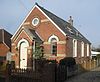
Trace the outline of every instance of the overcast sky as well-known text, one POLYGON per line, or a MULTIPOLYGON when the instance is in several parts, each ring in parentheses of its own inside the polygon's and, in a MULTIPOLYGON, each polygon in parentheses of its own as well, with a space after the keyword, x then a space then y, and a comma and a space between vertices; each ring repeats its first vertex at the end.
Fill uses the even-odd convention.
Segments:
POLYGON ((74 25, 88 40, 95 46, 96 46, 100 45, 100 33, 99 35, 100 31, 100 0, 0 0, 0 27, 1 27, 5 29, 9 32, 13 34, 14 34, 14 33, 18 27, 22 22, 25 17, 31 9, 35 4, 36 1, 40 6, 42 6, 46 9, 50 11, 60 17, 67 21, 70 15, 71 16, 72 16, 74 21, 74 25))

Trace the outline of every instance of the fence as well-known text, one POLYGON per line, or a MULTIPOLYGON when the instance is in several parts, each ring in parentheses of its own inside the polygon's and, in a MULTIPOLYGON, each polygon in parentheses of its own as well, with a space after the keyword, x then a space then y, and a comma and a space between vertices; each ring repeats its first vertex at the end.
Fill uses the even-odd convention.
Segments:
POLYGON ((13 69, 8 69, 8 75, 6 79, 6 82, 48 82, 46 81, 51 82, 55 82, 55 65, 53 64, 49 64, 45 65, 42 69, 41 67, 41 70, 32 71, 34 70, 32 69, 15 69, 17 68, 13 69))
POLYGON ((74 66, 66 67, 65 65, 61 65, 57 67, 56 74, 56 82, 63 82, 69 78, 67 77, 70 77, 77 74, 78 72, 78 66, 76 65, 72 65, 74 66))
POLYGON ((67 78, 67 70, 66 66, 58 66, 56 72, 56 82, 64 82, 67 78))
POLYGON ((9 82, 42 82, 42 74, 38 73, 40 72, 34 71, 31 69, 12 69, 11 72, 9 79, 9 82))
POLYGON ((16 68, 12 69, 8 69, 8 75, 6 79, 6 82, 63 82, 68 79, 66 78, 73 75, 74 75, 77 68, 76 69, 76 64, 75 66, 67 67, 64 65, 58 65, 58 66, 55 64, 49 63, 47 64, 46 64, 41 68, 37 70, 33 71, 33 69, 18 69, 16 68))

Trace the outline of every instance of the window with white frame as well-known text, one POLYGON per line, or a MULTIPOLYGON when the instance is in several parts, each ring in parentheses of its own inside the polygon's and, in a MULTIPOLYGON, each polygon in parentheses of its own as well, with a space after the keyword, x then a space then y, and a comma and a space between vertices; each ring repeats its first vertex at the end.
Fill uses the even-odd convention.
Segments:
POLYGON ((89 48, 89 44, 87 44, 87 56, 89 56, 89 50, 90 52, 89 48))
POLYGON ((77 57, 77 40, 75 38, 73 41, 73 57, 77 57))
POLYGON ((81 42, 81 57, 84 57, 84 42, 81 42))
POLYGON ((57 54, 57 40, 54 38, 52 38, 51 41, 51 54, 56 56, 57 54))
POLYGON ((59 38, 55 35, 53 33, 53 35, 49 37, 48 42, 50 42, 51 46, 51 54, 57 56, 57 43, 59 40, 59 38))

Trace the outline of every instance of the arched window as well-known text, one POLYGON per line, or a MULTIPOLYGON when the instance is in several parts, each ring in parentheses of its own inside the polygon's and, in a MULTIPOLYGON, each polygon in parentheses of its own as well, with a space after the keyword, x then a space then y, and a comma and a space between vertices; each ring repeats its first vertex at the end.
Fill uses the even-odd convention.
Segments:
POLYGON ((56 56, 57 54, 57 40, 54 38, 52 38, 51 41, 51 54, 56 56))
POLYGON ((51 54, 57 56, 57 43, 59 40, 59 38, 55 35, 53 35, 49 37, 48 42, 50 42, 51 46, 51 54))
POLYGON ((84 57, 84 42, 81 42, 81 56, 84 57))
POLYGON ((75 38, 73 41, 73 57, 77 57, 77 40, 75 38))
POLYGON ((89 44, 87 44, 87 56, 89 56, 89 50, 90 52, 89 48, 89 44))

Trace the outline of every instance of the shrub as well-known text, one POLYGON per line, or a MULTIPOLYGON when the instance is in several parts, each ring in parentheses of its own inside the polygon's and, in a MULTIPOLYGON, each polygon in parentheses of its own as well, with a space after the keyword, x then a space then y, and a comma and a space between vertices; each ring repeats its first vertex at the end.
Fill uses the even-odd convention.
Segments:
POLYGON ((3 61, 0 61, 0 66, 4 65, 3 64, 3 61))
POLYGON ((35 69, 37 70, 41 70, 45 65, 54 64, 56 65, 57 61, 56 60, 52 60, 40 59, 35 59, 35 69))
POLYGON ((58 62, 55 60, 47 60, 46 59, 47 63, 51 63, 56 64, 58 62))
POLYGON ((64 65, 69 67, 77 64, 76 63, 76 62, 74 58, 72 57, 66 57, 63 59, 61 59, 59 65, 64 65))
POLYGON ((1 75, 5 74, 6 70, 6 62, 1 62, 3 63, 0 63, 1 64, 0 67, 0 75, 1 75))
POLYGON ((40 59, 35 59, 36 65, 39 64, 37 65, 44 66, 46 64, 52 63, 55 64, 58 62, 56 60, 52 60, 40 59))

